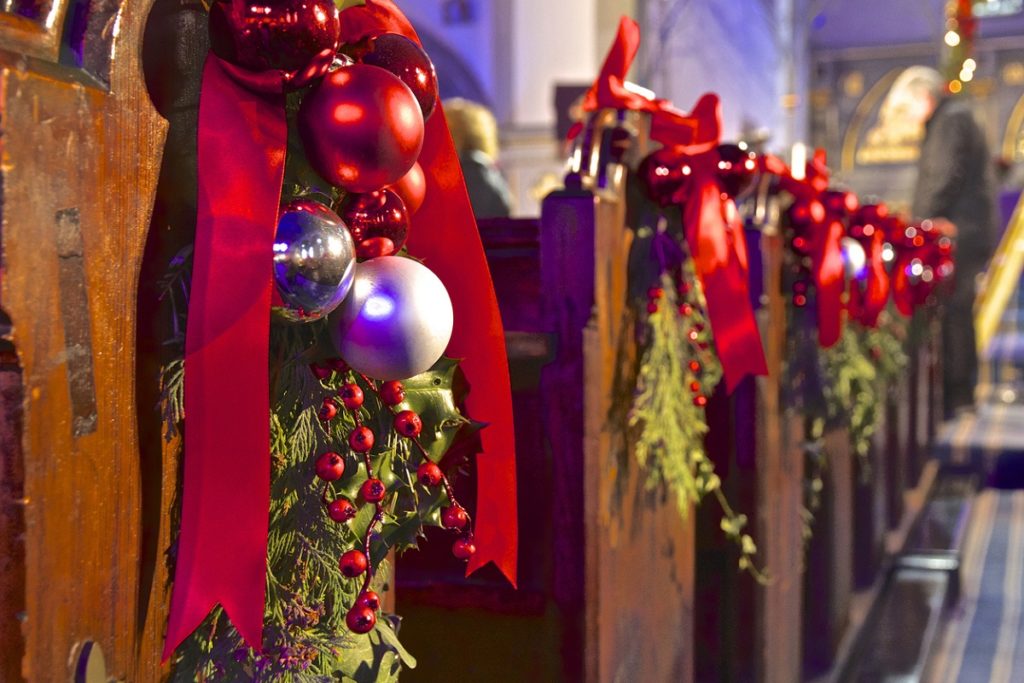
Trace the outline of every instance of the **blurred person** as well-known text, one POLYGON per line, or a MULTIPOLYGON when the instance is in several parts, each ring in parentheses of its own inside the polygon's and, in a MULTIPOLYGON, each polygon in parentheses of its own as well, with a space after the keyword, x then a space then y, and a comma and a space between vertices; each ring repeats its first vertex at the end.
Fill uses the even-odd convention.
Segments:
POLYGON ((936 70, 925 67, 913 67, 912 76, 908 78, 907 88, 913 96, 906 109, 908 116, 925 129, 918 165, 918 175, 912 207, 914 218, 931 220, 935 228, 956 241, 956 271, 953 284, 954 290, 945 302, 945 312, 942 320, 944 409, 947 419, 959 410, 973 407, 978 364, 973 312, 976 279, 985 269, 994 248, 995 220, 995 186, 987 142, 966 101, 947 96, 945 79, 936 70))
POLYGON ((449 125, 462 168, 474 214, 478 218, 504 218, 510 215, 512 202, 511 193, 507 183, 496 164, 499 152, 498 131, 496 119, 489 109, 480 104, 461 98, 451 98, 441 103, 449 125))

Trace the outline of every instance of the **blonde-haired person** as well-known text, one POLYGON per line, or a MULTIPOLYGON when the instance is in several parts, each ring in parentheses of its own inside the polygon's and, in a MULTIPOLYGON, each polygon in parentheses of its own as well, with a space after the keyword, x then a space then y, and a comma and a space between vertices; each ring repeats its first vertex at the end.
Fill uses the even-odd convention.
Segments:
POLYGON ((450 98, 441 104, 449 125, 464 175, 474 213, 477 218, 495 218, 508 217, 511 212, 511 194, 507 184, 496 165, 499 149, 497 122, 493 114, 484 105, 461 98, 450 98))

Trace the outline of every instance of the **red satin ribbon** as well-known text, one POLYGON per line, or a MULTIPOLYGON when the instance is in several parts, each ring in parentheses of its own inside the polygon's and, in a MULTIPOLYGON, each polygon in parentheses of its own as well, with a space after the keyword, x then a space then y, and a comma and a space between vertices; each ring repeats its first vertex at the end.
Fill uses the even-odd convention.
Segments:
MULTIPOLYGON (((640 47, 640 26, 629 17, 622 17, 617 34, 597 78, 583 99, 583 109, 588 112, 606 108, 648 112, 651 116, 651 139, 689 156, 693 172, 687 195, 675 198, 683 209, 684 232, 704 291, 709 317, 728 390, 732 391, 746 375, 767 375, 767 369, 762 343, 749 297, 748 269, 745 236, 732 200, 724 196, 717 179, 721 116, 720 102, 715 94, 705 94, 689 114, 678 110, 665 99, 649 99, 625 88, 625 78, 640 47)), ((570 140, 582 130, 581 124, 570 131, 570 140)))
POLYGON ((251 93, 228 76, 217 57, 209 55, 204 69, 199 112, 197 221, 186 339, 184 399, 188 422, 184 437, 184 489, 171 608, 163 655, 164 661, 219 602, 246 643, 258 651, 262 642, 270 479, 268 355, 271 282, 269 267, 283 176, 287 133, 283 95, 251 93), (240 397, 244 397, 246 410, 236 410, 240 397))
POLYGON ((885 240, 881 229, 876 227, 870 238, 862 241, 867 257, 868 268, 865 286, 863 290, 857 282, 852 282, 849 295, 848 309, 851 317, 867 327, 877 328, 880 314, 884 310, 890 294, 890 280, 882 256, 885 240))
MULTIPOLYGON (((482 433, 484 453, 477 460, 478 491, 474 533, 477 550, 467 566, 467 576, 492 561, 514 586, 517 580, 518 529, 515 448, 510 385, 503 327, 493 285, 456 152, 443 113, 438 111, 427 121, 425 143, 419 160, 427 179, 426 201, 412 219, 408 250, 427 264, 444 282, 452 298, 456 324, 447 355, 463 358, 462 367, 473 385, 467 401, 468 414, 490 425, 482 433)), ((352 7, 341 13, 342 43, 351 43, 386 32, 397 32, 419 43, 418 35, 403 14, 388 0, 366 0, 365 5, 352 7)))

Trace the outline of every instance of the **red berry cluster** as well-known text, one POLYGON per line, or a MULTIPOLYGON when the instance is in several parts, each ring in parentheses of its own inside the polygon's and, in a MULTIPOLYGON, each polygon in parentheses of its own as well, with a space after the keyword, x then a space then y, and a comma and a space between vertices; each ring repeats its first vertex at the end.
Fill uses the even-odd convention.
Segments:
MULTIPOLYGON (((363 458, 368 478, 360 488, 359 495, 363 503, 375 505, 375 514, 367 529, 362 546, 345 552, 339 560, 339 571, 350 580, 364 575, 362 587, 355 603, 346 615, 347 626, 355 633, 367 633, 375 627, 381 599, 370 587, 373 577, 373 564, 371 560, 370 541, 374 529, 384 518, 383 502, 388 492, 384 483, 374 475, 370 454, 376 441, 373 431, 363 424, 360 411, 365 401, 364 389, 351 379, 350 370, 342 361, 311 365, 314 375, 322 380, 330 377, 332 372, 340 372, 348 376, 334 397, 325 398, 319 412, 320 419, 327 423, 339 413, 339 404, 352 414, 356 424, 346 439, 352 453, 363 458)), ((417 479, 423 486, 432 487, 443 485, 451 505, 442 510, 443 527, 463 532, 451 550, 458 559, 467 560, 475 553, 469 515, 456 499, 450 483, 439 466, 430 460, 427 452, 418 439, 423 429, 422 419, 414 410, 399 410, 406 397, 402 384, 396 380, 379 384, 359 373, 361 380, 393 414, 392 428, 401 436, 410 439, 425 460, 417 469, 417 479)), ((346 498, 329 499, 330 482, 339 480, 345 472, 345 458, 336 452, 329 451, 320 455, 315 462, 315 474, 326 483, 323 498, 328 516, 337 523, 346 523, 356 516, 356 506, 346 498)))
MULTIPOLYGON (((673 278, 676 284, 679 317, 688 318, 695 312, 695 306, 689 299, 693 292, 693 285, 684 278, 681 271, 677 271, 673 278)), ((688 368, 698 379, 691 381, 690 387, 695 405, 702 407, 707 405, 708 399, 703 393, 703 387, 699 379, 701 368, 700 362, 695 359, 689 362, 688 368)), ((686 337, 697 355, 706 351, 709 347, 708 342, 700 340, 700 333, 704 331, 703 323, 696 322, 688 331, 686 337)), ((653 286, 647 290, 647 313, 652 314, 657 313, 661 301, 665 294, 663 287, 653 286)))

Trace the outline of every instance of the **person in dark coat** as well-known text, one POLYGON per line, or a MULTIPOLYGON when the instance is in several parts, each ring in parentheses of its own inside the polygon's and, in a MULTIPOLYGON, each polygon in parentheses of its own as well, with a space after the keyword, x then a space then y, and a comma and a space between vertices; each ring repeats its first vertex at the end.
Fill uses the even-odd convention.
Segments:
POLYGON ((512 198, 507 182, 496 164, 499 150, 497 124, 493 114, 483 105, 460 98, 451 98, 441 103, 443 108, 459 158, 474 214, 478 219, 491 218, 506 218, 511 214, 512 198))
POLYGON ((921 148, 912 211, 914 218, 931 220, 937 229, 956 241, 956 269, 952 293, 945 302, 945 310, 942 322, 944 407, 947 419, 959 409, 973 407, 978 364, 973 312, 976 279, 985 269, 994 249, 996 225, 994 176, 987 141, 966 100, 945 96, 946 83, 938 72, 924 67, 913 67, 920 71, 908 86, 914 97, 911 115, 916 115, 925 124, 925 133, 921 148))

